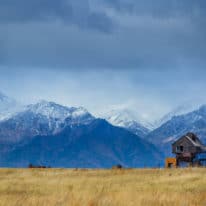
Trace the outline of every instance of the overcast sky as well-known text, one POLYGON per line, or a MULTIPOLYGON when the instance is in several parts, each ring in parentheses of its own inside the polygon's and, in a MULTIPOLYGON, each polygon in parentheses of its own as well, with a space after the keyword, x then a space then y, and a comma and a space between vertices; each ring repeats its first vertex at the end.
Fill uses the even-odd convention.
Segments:
POLYGON ((137 110, 147 118, 156 119, 176 106, 195 99, 206 103, 206 0, 200 0, 63 0, 0 0, 0 90, 5 93, 23 102, 31 102, 41 99, 46 99, 67 105, 78 106, 84 106, 93 113, 100 113, 115 108, 129 107, 137 110))

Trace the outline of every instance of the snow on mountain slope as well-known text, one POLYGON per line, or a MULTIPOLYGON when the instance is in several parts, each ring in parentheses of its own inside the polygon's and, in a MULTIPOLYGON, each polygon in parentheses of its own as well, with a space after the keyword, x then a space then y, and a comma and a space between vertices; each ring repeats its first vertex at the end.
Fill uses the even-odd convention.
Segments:
POLYGON ((155 146, 122 128, 113 126, 103 119, 95 119, 86 125, 75 125, 72 127, 66 127, 60 132, 56 134, 36 136, 32 138, 25 138, 18 144, 0 144, 0 162, 3 167, 27 167, 29 163, 37 165, 39 164, 48 165, 55 167, 84 168, 110 168, 114 165, 120 164, 126 167, 140 167, 147 166, 153 167, 158 165, 162 160, 162 155, 155 146))
POLYGON ((143 137, 147 134, 148 134, 151 129, 152 129, 152 125, 146 121, 142 118, 140 116, 137 112, 126 109, 122 110, 113 110, 102 116, 105 119, 112 124, 116 126, 122 127, 127 129, 132 132, 141 137, 143 137))
POLYGON ((23 106, 18 103, 18 102, 13 99, 8 97, 2 93, 0 91, 0 121, 2 121, 9 118, 17 112, 21 110, 23 106))
POLYGON ((206 143, 206 105, 202 105, 199 109, 193 111, 186 114, 181 115, 172 117, 171 119, 162 125, 158 128, 154 130, 146 136, 146 139, 154 144, 159 146, 166 155, 170 155, 171 151, 171 144, 178 138, 179 138, 186 133, 191 132, 197 134, 199 138, 204 142, 202 143, 206 143))
POLYGON ((48 119, 52 119, 56 121, 63 122, 66 120, 64 119, 70 119, 71 121, 71 123, 86 123, 85 120, 89 120, 94 118, 85 108, 81 107, 75 108, 77 107, 69 107, 63 106, 59 104, 52 102, 50 102, 43 100, 39 102, 38 103, 29 105, 26 107, 26 111, 32 112, 32 113, 36 114, 40 114, 44 116, 48 119))
POLYGON ((24 137, 33 137, 39 135, 50 135, 58 133, 62 130, 67 126, 81 125, 90 123, 94 118, 87 110, 81 107, 77 108, 73 107, 67 107, 57 104, 53 102, 42 101, 35 104, 30 105, 26 106, 22 111, 16 114, 5 120, 0 122, 0 133, 1 141, 10 142, 12 141, 15 142, 21 141, 24 137))
POLYGON ((201 105, 200 103, 198 103, 188 102, 184 104, 177 107, 173 110, 165 115, 159 120, 157 120, 154 124, 155 128, 157 128, 164 124, 165 123, 170 120, 175 116, 183 115, 198 109, 201 105))
POLYGON ((91 123, 89 122, 95 118, 84 108, 82 107, 74 108, 76 107, 67 107, 53 102, 49 102, 44 100, 40 101, 35 104, 28 105, 25 109, 24 113, 28 113, 39 116, 40 117, 45 120, 48 124, 48 129, 49 127, 50 132, 55 133, 59 132, 65 125, 73 125, 84 124, 91 123))

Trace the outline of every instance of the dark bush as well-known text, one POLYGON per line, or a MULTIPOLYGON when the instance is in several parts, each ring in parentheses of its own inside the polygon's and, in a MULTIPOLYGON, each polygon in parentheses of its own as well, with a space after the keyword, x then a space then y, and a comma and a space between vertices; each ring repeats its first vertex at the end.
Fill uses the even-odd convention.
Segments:
POLYGON ((118 164, 114 166, 113 165, 112 169, 122 169, 124 167, 122 165, 118 164))

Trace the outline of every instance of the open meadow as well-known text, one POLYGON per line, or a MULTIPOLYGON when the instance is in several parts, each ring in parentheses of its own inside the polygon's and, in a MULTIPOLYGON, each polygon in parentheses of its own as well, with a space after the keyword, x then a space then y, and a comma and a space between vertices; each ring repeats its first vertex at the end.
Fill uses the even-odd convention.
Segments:
POLYGON ((141 206, 206 206, 206 169, 200 168, 189 168, 187 169, 141 169, 87 170, 63 169, 0 169, 0 206, 60 206, 141 206))

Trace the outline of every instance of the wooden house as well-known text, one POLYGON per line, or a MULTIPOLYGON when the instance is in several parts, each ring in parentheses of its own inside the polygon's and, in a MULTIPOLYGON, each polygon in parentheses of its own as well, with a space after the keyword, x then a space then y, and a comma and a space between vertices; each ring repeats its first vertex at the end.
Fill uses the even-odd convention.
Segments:
POLYGON ((175 155, 176 153, 176 158, 178 163, 182 161, 185 162, 187 162, 193 164, 194 161, 197 155, 197 154, 204 153, 206 152, 206 146, 204 146, 200 140, 195 134, 191 133, 187 133, 187 134, 183 136, 176 141, 172 144, 172 151, 175 155))

